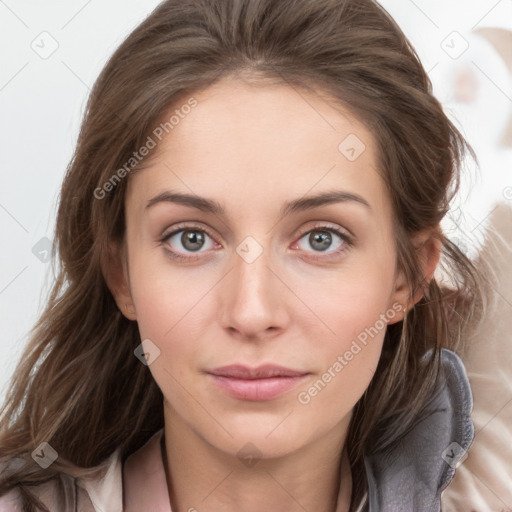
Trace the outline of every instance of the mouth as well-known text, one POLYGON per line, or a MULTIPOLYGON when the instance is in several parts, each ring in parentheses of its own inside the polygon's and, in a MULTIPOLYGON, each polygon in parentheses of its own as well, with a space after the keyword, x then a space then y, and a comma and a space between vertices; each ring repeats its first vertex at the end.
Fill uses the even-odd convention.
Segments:
POLYGON ((206 372, 214 383, 218 388, 232 397, 237 399, 249 401, 261 401, 270 400, 279 396, 292 389, 302 383, 310 373, 308 372, 294 370, 280 366, 274 365, 264 365, 259 367, 253 368, 241 365, 230 365, 210 370, 206 372))

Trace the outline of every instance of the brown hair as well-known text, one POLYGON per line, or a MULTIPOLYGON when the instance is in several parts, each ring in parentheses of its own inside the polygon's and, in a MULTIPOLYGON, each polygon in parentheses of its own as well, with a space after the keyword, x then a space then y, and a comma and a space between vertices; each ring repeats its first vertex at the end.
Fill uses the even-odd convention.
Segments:
POLYGON ((472 262, 437 229, 443 250, 442 264, 453 281, 442 287, 433 279, 425 284, 410 236, 428 228, 436 230, 456 191, 464 154, 475 155, 432 94, 431 83, 411 45, 389 14, 373 0, 168 0, 161 3, 122 43, 103 69, 90 94, 76 149, 62 186, 55 233, 60 267, 45 310, 32 331, 31 339, 18 366, 2 414, 0 453, 5 460, 19 459, 27 463, 0 478, 0 494, 17 485, 28 503, 36 503, 28 491, 31 485, 51 479, 63 471, 78 476, 88 474, 119 447, 123 458, 141 446, 150 435, 163 427, 163 396, 148 370, 132 353, 140 343, 138 326, 120 313, 106 284, 105 273, 109 242, 124 239, 124 197, 128 178, 120 180, 101 200, 96 192, 131 158, 171 106, 227 76, 243 76, 245 80, 270 79, 299 88, 327 92, 334 101, 348 107, 373 133, 379 149, 380 171, 385 179, 394 210, 399 269, 405 272, 412 291, 422 287, 424 296, 408 313, 404 321, 388 326, 379 366, 369 387, 355 407, 347 441, 354 484, 351 511, 364 499, 366 488, 363 456, 385 447, 402 436, 431 397, 440 368, 440 348, 460 349, 461 318, 477 318, 484 305, 481 283, 472 262), (44 471, 32 461, 30 454, 44 440, 60 454, 57 460, 44 471), (419 362, 429 349, 433 349, 426 365, 419 362))

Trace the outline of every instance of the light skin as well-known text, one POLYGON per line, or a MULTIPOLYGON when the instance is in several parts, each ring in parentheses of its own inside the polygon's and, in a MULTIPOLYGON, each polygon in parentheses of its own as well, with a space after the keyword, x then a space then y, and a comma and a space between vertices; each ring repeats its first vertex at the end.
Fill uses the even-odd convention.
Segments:
MULTIPOLYGON (((254 86, 244 80, 226 79, 195 95, 198 105, 157 145, 149 167, 130 176, 126 198, 126 235, 123 247, 112 247, 115 255, 106 279, 119 307, 128 319, 137 320, 142 340, 151 339, 161 353, 148 367, 164 395, 166 469, 172 511, 185 512, 193 507, 199 511, 348 511, 352 481, 344 450, 348 426, 354 406, 369 385, 381 353, 385 329, 381 329, 308 404, 298 403, 298 393, 309 389, 365 329, 372 326, 395 305, 395 313, 388 323, 398 322, 422 293, 409 300, 410 293, 402 274, 397 270, 391 203, 384 183, 377 170, 377 148, 372 134, 354 116, 323 96, 284 85, 254 86), (310 373, 301 385, 271 400, 249 401, 233 398, 213 384, 205 370, 236 363, 253 367, 271 363, 310 373), (147 202, 170 191, 211 199, 223 206, 224 213, 213 213, 170 201, 147 202), (344 191, 343 200, 279 215, 285 203, 330 191, 344 191), (367 148, 352 162, 337 147, 350 134, 355 134, 367 148), (236 250, 249 235, 263 251, 249 264, 236 250), (248 443, 257 449, 258 462, 249 468, 237 454, 248 443), (165 241, 161 240, 179 227, 202 237, 202 243, 183 244, 183 230, 165 241), (168 254, 173 251, 188 259, 172 259, 168 254), (343 235, 326 232, 326 228, 338 228, 343 235), (309 235, 324 236, 324 246, 309 235)), ((439 246, 427 232, 417 238, 425 278, 430 279, 439 259, 439 246)))

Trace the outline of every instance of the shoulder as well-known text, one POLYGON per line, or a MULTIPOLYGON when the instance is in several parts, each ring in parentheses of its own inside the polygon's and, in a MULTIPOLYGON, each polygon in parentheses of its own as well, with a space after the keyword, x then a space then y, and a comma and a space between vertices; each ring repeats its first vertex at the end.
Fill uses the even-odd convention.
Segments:
MULTIPOLYGON (((122 512, 122 463, 119 450, 117 450, 98 467, 97 476, 91 477, 77 477, 64 473, 60 473, 58 478, 30 488, 30 492, 46 506, 50 511, 59 510, 87 512, 122 512)), ((0 512, 23 512, 22 498, 19 489, 15 488, 0 497, 0 512)))

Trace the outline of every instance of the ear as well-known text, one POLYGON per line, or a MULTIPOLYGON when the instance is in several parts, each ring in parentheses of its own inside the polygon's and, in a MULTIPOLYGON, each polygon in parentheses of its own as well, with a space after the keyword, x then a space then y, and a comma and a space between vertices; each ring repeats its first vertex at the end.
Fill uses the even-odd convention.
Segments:
POLYGON ((407 311, 411 309, 424 295, 433 277, 442 253, 442 244, 439 235, 439 228, 423 231, 414 236, 411 241, 415 249, 422 275, 418 286, 413 290, 411 290, 405 278, 404 274, 401 270, 397 277, 391 303, 395 305, 394 310, 397 303, 401 305, 401 311, 389 324, 397 322, 403 319, 407 311))
POLYGON ((124 243, 120 242, 111 242, 103 263, 103 272, 108 287, 119 309, 127 319, 135 321, 137 317, 134 304, 132 298, 130 288, 127 257, 124 243))

